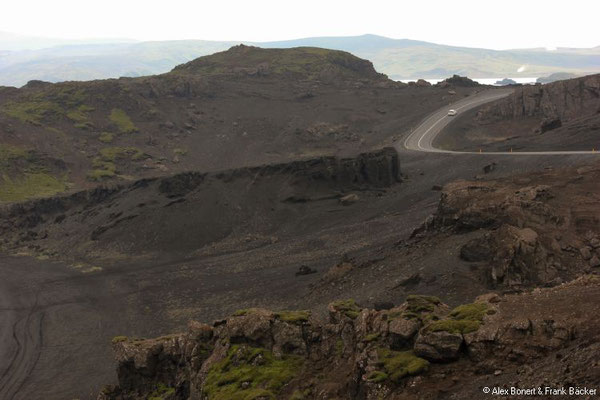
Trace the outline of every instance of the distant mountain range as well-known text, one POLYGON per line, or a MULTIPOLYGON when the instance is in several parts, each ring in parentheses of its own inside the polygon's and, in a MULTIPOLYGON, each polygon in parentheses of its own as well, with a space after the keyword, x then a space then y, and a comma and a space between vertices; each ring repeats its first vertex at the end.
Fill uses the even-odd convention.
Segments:
POLYGON ((285 48, 301 46, 320 47, 347 51, 373 62, 376 69, 394 79, 441 78, 456 74, 465 75, 473 78, 540 77, 559 72, 581 75, 600 72, 600 46, 586 49, 561 48, 554 50, 539 49, 495 50, 449 46, 406 39, 394 39, 373 35, 366 35, 351 37, 316 37, 285 41, 255 43, 249 42, 188 40, 174 41, 135 42, 124 39, 115 40, 109 43, 105 40, 80 41, 75 43, 57 39, 34 38, 15 35, 0 32, 0 86, 21 86, 30 80, 42 80, 52 82, 71 80, 84 80, 151 75, 167 72, 177 65, 201 56, 224 50, 241 43, 263 47, 274 47, 285 48))

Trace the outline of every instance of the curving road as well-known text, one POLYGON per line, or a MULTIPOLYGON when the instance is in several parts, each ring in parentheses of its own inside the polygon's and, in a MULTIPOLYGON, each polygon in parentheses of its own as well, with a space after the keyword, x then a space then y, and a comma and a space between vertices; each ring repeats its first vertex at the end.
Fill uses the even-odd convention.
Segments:
POLYGON ((412 132, 404 141, 404 147, 409 150, 451 154, 472 154, 495 155, 524 156, 522 155, 565 155, 588 154, 600 154, 599 152, 591 151, 526 151, 504 152, 493 151, 489 152, 461 151, 446 150, 435 148, 433 145, 435 138, 442 132, 444 128, 462 113, 471 109, 492 101, 500 99, 509 95, 514 91, 511 89, 490 89, 451 104, 442 108, 430 115, 416 128, 412 132), (452 117, 447 115, 450 109, 457 110, 457 115, 452 117))

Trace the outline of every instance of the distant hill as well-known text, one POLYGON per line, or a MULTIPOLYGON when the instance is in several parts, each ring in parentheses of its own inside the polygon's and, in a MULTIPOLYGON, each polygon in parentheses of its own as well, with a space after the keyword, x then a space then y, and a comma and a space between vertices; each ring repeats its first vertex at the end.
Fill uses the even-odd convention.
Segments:
MULTIPOLYGON (((394 79, 443 78, 456 74, 474 78, 533 77, 546 76, 559 71, 579 75, 600 72, 600 47, 585 49, 560 48, 556 50, 532 49, 498 51, 494 50, 448 46, 406 39, 394 39, 373 35, 364 35, 352 37, 316 37, 285 41, 259 43, 241 42, 248 45, 257 45, 261 47, 287 48, 300 46, 317 47, 346 51, 373 62, 376 69, 394 79)), ((0 34, 0 85, 11 86, 21 86, 33 79, 55 82, 69 80, 86 80, 126 76, 130 77, 163 73, 178 65, 202 56, 225 50, 240 42, 190 40, 176 41, 66 44, 49 44, 55 47, 33 50, 14 50, 15 45, 0 34)))

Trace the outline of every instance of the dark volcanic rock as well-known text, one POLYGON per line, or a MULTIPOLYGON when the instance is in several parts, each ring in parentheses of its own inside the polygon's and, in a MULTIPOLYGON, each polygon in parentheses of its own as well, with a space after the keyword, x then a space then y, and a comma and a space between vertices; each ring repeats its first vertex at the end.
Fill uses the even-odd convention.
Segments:
POLYGON ((540 133, 544 133, 551 130, 558 128, 562 126, 562 122, 560 118, 545 118, 540 124, 539 128, 537 128, 536 132, 540 133))
POLYGON ((416 340, 414 350, 416 355, 435 362, 446 362, 458 359, 461 346, 463 342, 463 336, 459 333, 451 333, 443 331, 438 332, 428 332, 420 334, 416 340))
POLYGON ((458 75, 454 75, 451 77, 446 79, 438 84, 438 85, 442 86, 444 81, 447 84, 454 86, 461 87, 473 87, 481 85, 477 82, 472 80, 467 77, 463 77, 458 75))
POLYGON ((316 270, 305 265, 301 265, 298 270, 295 274, 297 276, 307 275, 316 273, 317 272, 316 270))
POLYGON ((544 85, 530 85, 517 87, 513 94, 483 108, 478 117, 482 121, 500 118, 505 119, 527 116, 553 120, 559 119, 563 122, 584 116, 596 113, 600 104, 600 74, 596 74, 574 79, 556 82, 544 85))

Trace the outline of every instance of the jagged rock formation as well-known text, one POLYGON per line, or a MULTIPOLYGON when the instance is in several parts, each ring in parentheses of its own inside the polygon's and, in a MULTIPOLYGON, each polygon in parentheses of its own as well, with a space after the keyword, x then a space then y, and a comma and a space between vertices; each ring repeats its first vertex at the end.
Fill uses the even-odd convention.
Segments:
POLYGON ((598 219, 596 211, 583 200, 590 192, 599 171, 597 166, 559 171, 548 171, 533 178, 525 177, 508 180, 485 182, 457 181, 445 187, 436 213, 426 221, 414 234, 420 240, 435 240, 437 234, 468 234, 470 239, 461 247, 460 256, 463 260, 479 265, 484 265, 484 277, 491 287, 503 287, 520 288, 535 285, 553 285, 570 279, 600 264, 600 248, 598 219), (561 189, 568 181, 570 186, 568 191, 561 189))
MULTIPOLYGON (((510 96, 483 108, 478 116, 481 121, 525 117, 537 117, 543 119, 558 120, 565 122, 600 112, 600 74, 573 79, 559 81, 544 85, 528 85, 515 88, 515 92, 510 96)), ((557 124, 554 128, 561 126, 557 124)))
POLYGON ((377 311, 363 308, 351 300, 331 303, 328 321, 321 321, 306 311, 273 312, 261 309, 240 310, 232 316, 209 325, 191 322, 186 333, 145 340, 115 337, 113 343, 118 365, 119 385, 106 387, 98 398, 102 400, 134 400, 154 397, 164 399, 391 399, 438 398, 442 394, 465 399, 480 391, 483 385, 553 385, 556 379, 590 387, 598 383, 598 362, 586 365, 600 350, 596 343, 600 321, 596 314, 586 312, 600 297, 600 280, 595 276, 586 276, 568 284, 527 294, 500 296, 491 294, 479 297, 475 303, 463 305, 451 310, 435 297, 409 296, 406 303, 388 310, 377 311), (548 372, 549 359, 556 370, 548 372))

